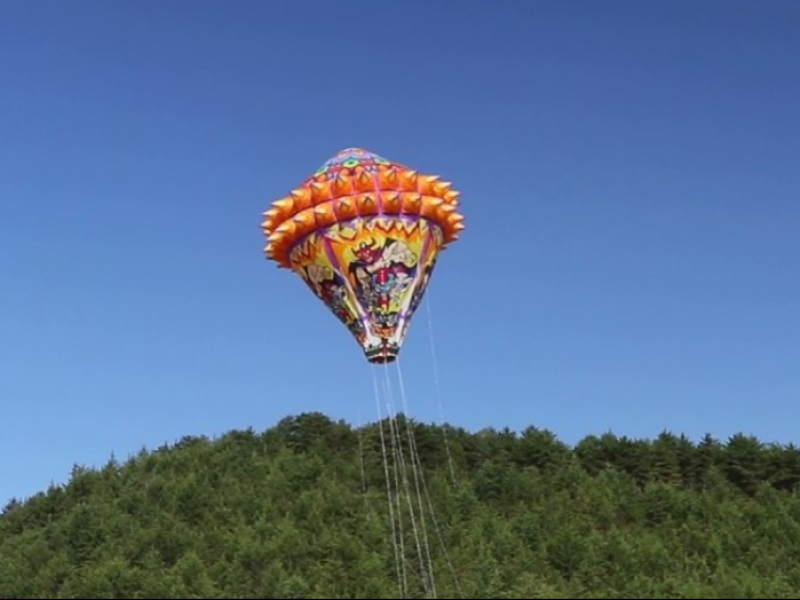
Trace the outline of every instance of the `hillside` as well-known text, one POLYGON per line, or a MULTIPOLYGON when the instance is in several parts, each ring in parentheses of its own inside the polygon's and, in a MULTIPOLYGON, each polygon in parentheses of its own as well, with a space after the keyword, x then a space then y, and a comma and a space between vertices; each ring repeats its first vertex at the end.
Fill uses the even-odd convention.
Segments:
POLYGON ((532 426, 520 432, 488 430, 475 433, 400 420, 355 428, 317 413, 287 418, 263 432, 233 431, 217 439, 189 438, 95 469, 76 467, 69 482, 27 499, 9 501, 0 520, 0 598, 383 598, 435 596, 441 598, 794 598, 800 591, 800 452, 792 446, 767 445, 743 434, 721 442, 708 437, 697 444, 668 432, 652 440, 632 440, 610 434, 587 437, 573 447, 532 426), (403 441, 402 454, 392 451, 393 433, 403 441), (414 478, 415 450, 425 477, 414 478), (394 494, 406 475, 409 493, 394 494))

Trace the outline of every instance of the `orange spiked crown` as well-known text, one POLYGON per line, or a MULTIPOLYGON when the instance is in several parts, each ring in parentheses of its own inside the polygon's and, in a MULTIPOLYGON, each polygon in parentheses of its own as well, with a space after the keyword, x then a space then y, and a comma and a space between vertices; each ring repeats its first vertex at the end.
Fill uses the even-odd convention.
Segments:
POLYGON ((322 165, 314 174, 286 196, 273 202, 269 210, 263 213, 264 219, 261 226, 268 243, 264 249, 266 256, 285 268, 291 268, 291 251, 308 235, 323 228, 360 217, 375 216, 424 218, 442 231, 442 247, 458 239, 460 231, 464 229, 463 216, 458 210, 459 191, 452 189, 452 184, 434 175, 421 174, 401 164, 392 162, 376 154, 360 148, 348 148, 341 151, 322 165))

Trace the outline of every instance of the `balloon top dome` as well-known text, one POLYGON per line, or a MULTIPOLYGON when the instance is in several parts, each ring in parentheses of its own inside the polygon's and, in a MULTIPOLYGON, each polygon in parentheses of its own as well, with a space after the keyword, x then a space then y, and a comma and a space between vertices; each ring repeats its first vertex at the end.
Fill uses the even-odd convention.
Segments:
POLYGON ((343 149, 324 163, 314 174, 311 179, 322 177, 326 179, 333 179, 343 173, 349 173, 357 169, 365 171, 369 173, 376 173, 381 166, 386 167, 395 167, 401 169, 407 169, 402 165, 388 160, 382 156, 371 151, 355 147, 343 149))

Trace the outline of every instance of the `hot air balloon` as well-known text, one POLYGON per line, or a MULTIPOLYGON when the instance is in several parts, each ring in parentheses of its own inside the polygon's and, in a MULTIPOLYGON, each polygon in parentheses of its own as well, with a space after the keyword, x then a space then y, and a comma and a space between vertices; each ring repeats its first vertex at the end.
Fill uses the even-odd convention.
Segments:
POLYGON ((397 359, 413 315, 427 288, 440 252, 459 237, 464 218, 458 211, 458 192, 437 176, 423 174, 361 148, 347 148, 332 157, 287 196, 275 201, 263 215, 262 229, 267 240, 264 253, 281 268, 291 269, 298 274, 312 291, 347 328, 361 347, 367 360, 372 363, 388 363, 397 359))

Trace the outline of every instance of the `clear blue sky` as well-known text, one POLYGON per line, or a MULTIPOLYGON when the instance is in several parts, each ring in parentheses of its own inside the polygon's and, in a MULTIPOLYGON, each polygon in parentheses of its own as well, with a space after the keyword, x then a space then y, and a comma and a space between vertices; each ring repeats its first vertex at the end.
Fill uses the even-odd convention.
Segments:
POLYGON ((69 2, 21 0, 0 5, 0 400, 0 501, 65 481, 73 464, 96 465, 190 435, 215 436, 233 428, 265 429, 286 416, 317 410, 357 425, 377 417, 370 369, 347 332, 292 273, 276 269, 262 254, 261 212, 343 147, 362 146, 426 172, 441 174, 460 190, 469 229, 443 256, 428 292, 442 396, 436 397, 425 303, 412 324, 401 358, 411 415, 427 422, 445 420, 470 430, 537 425, 572 443, 593 432, 651 438, 666 429, 693 437, 749 432, 766 441, 800 442, 800 109, 800 5, 795 2, 422 2, 397 4, 304 1, 69 2))

